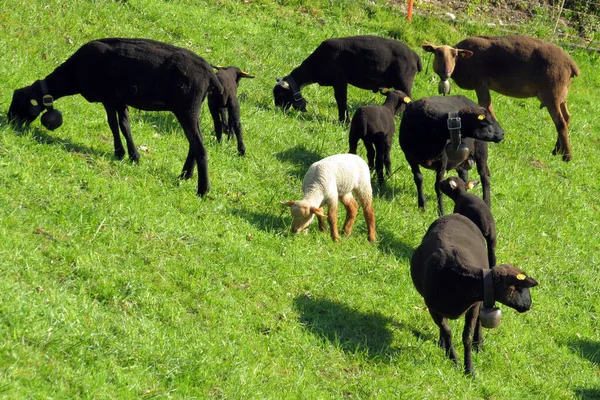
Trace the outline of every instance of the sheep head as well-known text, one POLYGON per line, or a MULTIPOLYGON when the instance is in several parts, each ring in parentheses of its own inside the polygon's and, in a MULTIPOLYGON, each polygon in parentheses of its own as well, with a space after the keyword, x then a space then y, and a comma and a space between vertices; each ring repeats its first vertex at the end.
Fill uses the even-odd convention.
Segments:
POLYGON ((439 89, 440 94, 450 94, 450 86, 447 80, 451 77, 456 65, 457 59, 460 57, 465 58, 469 58, 473 55, 473 51, 454 48, 446 45, 438 46, 428 43, 424 43, 422 47, 425 51, 430 52, 434 54, 433 67, 434 72, 441 78, 439 89))
POLYGON ((379 91, 382 95, 386 96, 386 100, 383 105, 392 106, 395 115, 396 114, 403 112, 407 105, 412 101, 410 97, 405 92, 398 90, 391 90, 388 88, 380 88, 379 91))
POLYGON ((460 195, 467 193, 467 191, 473 188, 480 183, 476 180, 470 180, 466 183, 459 177, 449 177, 440 183, 440 190, 449 197, 454 200, 460 195))
POLYGON ((527 276, 523 271, 509 264, 504 264, 492 268, 492 272, 494 285, 494 300, 499 302, 516 310, 521 313, 530 309, 532 302, 529 289, 536 286, 539 283, 532 278, 527 276))
POLYGON ((46 110, 42 116, 41 121, 42 125, 48 129, 53 130, 61 126, 63 121, 61 112, 53 107, 54 100, 52 96, 47 93, 47 89, 39 89, 40 81, 36 81, 33 85, 19 89, 14 91, 12 101, 8 113, 8 120, 16 122, 20 126, 31 123, 45 110, 46 110))
POLYGON ((504 132, 497 121, 492 116, 487 109, 479 106, 475 106, 473 107, 469 107, 459 110, 459 116, 461 120, 462 128, 462 136, 485 141, 498 142, 504 139, 504 132))
POLYGON ((306 106, 307 102, 302 96, 299 90, 295 93, 290 84, 286 78, 276 78, 277 83, 273 89, 274 100, 275 106, 287 110, 292 106, 296 109, 302 112, 306 112, 306 106))
POLYGON ((19 125, 28 124, 32 122, 41 114, 44 109, 42 104, 42 94, 33 89, 33 86, 28 86, 14 91, 11 104, 10 105, 8 113, 8 120, 13 121, 19 125))
POLYGON ((281 204, 290 207, 293 221, 292 222, 291 233, 297 233, 307 230, 315 215, 322 217, 326 217, 322 208, 315 207, 308 204, 301 200, 297 201, 280 201, 281 204))
POLYGON ((217 70, 217 74, 225 74, 230 75, 232 79, 236 81, 236 85, 239 85, 240 78, 253 78, 256 76, 246 73, 248 72, 243 71, 239 68, 234 66, 218 66, 212 65, 213 68, 217 70))

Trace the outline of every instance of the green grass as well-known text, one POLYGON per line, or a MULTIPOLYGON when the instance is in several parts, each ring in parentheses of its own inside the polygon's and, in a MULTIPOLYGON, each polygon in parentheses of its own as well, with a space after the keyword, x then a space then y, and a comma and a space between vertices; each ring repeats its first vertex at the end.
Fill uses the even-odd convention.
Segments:
MULTIPOLYGON (((393 175, 375 201, 378 243, 369 245, 363 218, 358 219, 353 236, 335 244, 313 225, 308 235, 289 235, 290 212, 278 202, 301 197, 301 180, 308 166, 320 157, 347 151, 348 128, 336 122, 337 112, 332 89, 313 85, 302 91, 309 102, 307 114, 274 110, 271 90, 277 77, 285 76, 327 37, 369 33, 400 38, 418 51, 426 65, 432 61, 418 46, 424 41, 453 44, 468 34, 494 33, 488 26, 451 26, 443 21, 416 16, 409 25, 400 9, 381 1, 161 1, 0 1, 0 228, 0 398, 382 398, 433 399, 600 398, 599 199, 600 113, 596 54, 572 52, 581 70, 570 91, 572 162, 566 163, 549 154, 557 137, 549 116, 536 99, 514 99, 493 94, 495 110, 506 133, 505 141, 491 146, 492 202, 498 233, 497 260, 518 265, 541 283, 532 290, 534 308, 523 315, 503 306, 504 319, 499 329, 484 332, 485 349, 474 357, 477 379, 466 378, 437 347, 437 330, 409 277, 410 256, 436 215, 433 172, 424 171, 428 210, 419 213, 412 176, 398 144, 392 151, 393 175), (38 121, 20 132, 7 124, 6 115, 13 91, 45 76, 87 41, 107 36, 147 37, 190 48, 214 64, 239 66, 257 78, 240 82, 240 97, 248 156, 238 157, 234 142, 216 143, 209 114, 204 105, 201 124, 209 156, 211 191, 205 199, 196 198, 196 180, 178 181, 188 145, 175 119, 168 113, 130 112, 135 143, 148 147, 139 165, 115 159, 103 108, 76 95, 56 101, 66 123, 58 130, 46 131, 38 121)), ((437 82, 430 67, 416 76, 414 98, 436 94, 437 82)), ((367 103, 381 103, 382 96, 351 87, 348 98, 351 109, 367 103)), ((452 323, 457 349, 461 354, 462 319, 452 323)))

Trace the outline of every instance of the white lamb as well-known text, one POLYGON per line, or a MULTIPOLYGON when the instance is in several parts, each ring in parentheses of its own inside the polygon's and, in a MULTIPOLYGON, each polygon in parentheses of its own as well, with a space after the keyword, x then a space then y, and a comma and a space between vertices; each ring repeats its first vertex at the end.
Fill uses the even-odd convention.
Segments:
POLYGON ((293 219, 291 231, 295 233, 306 230, 316 214, 319 222, 319 230, 326 231, 325 218, 329 221, 331 236, 334 241, 339 241, 337 222, 338 199, 344 206, 346 210, 346 218, 343 229, 346 235, 350 235, 357 215, 358 205, 353 196, 353 192, 362 206, 368 230, 368 240, 373 243, 376 239, 375 218, 372 203, 372 192, 369 167, 361 157, 353 154, 338 154, 323 159, 312 164, 309 168, 303 180, 304 199, 280 203, 290 207, 293 219), (323 214, 322 204, 327 204, 328 215, 323 214))

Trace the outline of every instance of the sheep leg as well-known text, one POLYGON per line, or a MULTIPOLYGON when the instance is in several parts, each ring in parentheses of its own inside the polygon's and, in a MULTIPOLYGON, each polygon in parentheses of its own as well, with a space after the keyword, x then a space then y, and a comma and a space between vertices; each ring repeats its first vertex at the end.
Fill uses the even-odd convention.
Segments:
POLYGON ((341 202, 344 206, 346 210, 346 216, 343 228, 344 233, 348 236, 350 236, 352 231, 353 226, 355 221, 358 209, 358 204, 350 192, 347 194, 339 198, 341 202))
POLYGON ((468 174, 468 170, 464 169, 456 169, 456 173, 457 172, 459 177, 465 182, 469 182, 468 174))
POLYGON ((325 223, 326 219, 327 218, 317 215, 318 225, 319 226, 319 230, 323 232, 324 231, 327 229, 326 222, 325 223))
POLYGON ((494 119, 497 120, 497 119, 493 110, 492 103, 491 94, 489 89, 486 84, 475 88, 476 93, 478 100, 478 104, 487 109, 494 119))
POLYGON ((230 140, 234 132, 237 140, 238 155, 244 156, 246 151, 245 146, 243 140, 242 128, 240 118, 240 107, 236 100, 235 102, 232 101, 228 109, 229 117, 228 136, 230 140))
POLYGON ((418 163, 407 158, 413 174, 413 178, 417 189, 418 207, 423 210, 425 210, 425 198, 423 192, 423 176, 420 170, 418 163))
POLYGON ((459 361, 455 350, 452 343, 452 337, 451 330, 446 318, 435 312, 431 310, 429 310, 432 317, 434 321, 440 330, 440 335, 439 344, 442 349, 445 350, 447 356, 458 365, 459 361))
POLYGON ((189 179, 193 176, 194 168, 196 164, 196 163, 192 150, 191 145, 188 150, 188 152, 184 166, 182 172, 179 177, 181 179, 185 179, 185 180, 189 179))
POLYGON ((116 109, 107 105, 107 104, 102 103, 106 111, 108 124, 113 136, 114 146, 114 154, 117 159, 122 159, 125 155, 125 151, 120 137, 117 117, 117 113, 116 109))
POLYGON ((211 114, 213 121, 217 142, 221 143, 222 139, 223 125, 221 117, 221 107, 213 100, 208 102, 209 106, 209 110, 211 114))
POLYGON ((474 351, 479 352, 483 345, 482 330, 481 322, 479 317, 477 317, 477 321, 476 321, 473 340, 472 347, 474 351))
POLYGON ((227 109, 223 108, 222 108, 220 112, 221 114, 221 119, 223 126, 223 131, 227 134, 228 140, 231 140, 233 136, 231 115, 232 114, 227 112, 227 109))
POLYGON ((365 148, 366 148, 368 164, 369 168, 371 172, 375 170, 375 165, 376 151, 372 143, 367 141, 364 141, 365 148))
POLYGON ((383 158, 383 162, 386 170, 386 175, 389 177, 391 174, 391 156, 392 140, 392 136, 390 135, 385 138, 382 152, 384 156, 383 158))
POLYGON ((334 85, 334 95, 338 108, 339 121, 346 123, 350 122, 349 114, 347 108, 347 85, 344 81, 344 83, 334 85))
POLYGON ((337 214, 338 210, 338 206, 337 202, 335 203, 328 204, 328 209, 327 218, 329 225, 330 229, 330 233, 332 240, 336 241, 336 242, 340 240, 340 238, 337 226, 338 215, 337 214))
POLYGON ((551 116, 557 131, 557 141, 554 149, 552 153, 553 155, 562 154, 563 161, 570 161, 572 158, 568 136, 568 121, 571 119, 567 109, 566 103, 557 104, 555 100, 553 100, 542 104, 547 104, 548 110, 551 116))
POLYGON ((359 198, 360 203, 363 210, 363 215, 365 219, 367 226, 368 236, 368 240, 372 243, 376 241, 375 216, 373 207, 372 202, 372 196, 368 195, 361 194, 359 198))
POLYGON ((497 240, 495 236, 486 235, 486 239, 488 254, 489 268, 494 268, 492 267, 496 266, 497 261, 495 253, 496 242, 497 240))
POLYGON ((462 336, 464 348, 464 362, 465 374, 474 375, 473 367, 472 354, 472 346, 473 342, 472 339, 478 322, 478 318, 480 303, 477 303, 467 311, 465 315, 465 324, 462 336))
POLYGON ((490 170, 487 163, 488 155, 488 146, 486 142, 481 142, 476 145, 475 158, 477 170, 480 177, 483 194, 483 199, 486 204, 491 208, 490 177, 490 170))
POLYGON ((359 139, 360 138, 356 136, 358 135, 353 134, 351 130, 349 137, 349 153, 352 154, 357 154, 357 150, 359 139))
POLYGON ((386 152, 385 143, 382 143, 382 140, 375 143, 376 152, 375 163, 375 168, 378 179, 379 186, 384 184, 384 176, 383 172, 384 168, 386 152))
POLYGON ((203 144, 203 140, 198 119, 199 104, 198 107, 193 107, 194 111, 178 112, 175 114, 183 129, 189 144, 188 155, 180 177, 187 178, 192 177, 194 164, 197 164, 198 174, 198 184, 197 195, 202 196, 209 191, 208 167, 206 150, 203 144))
POLYGON ((441 190, 441 182, 444 180, 446 168, 445 169, 446 164, 442 161, 442 166, 436 170, 436 175, 435 190, 437 198, 439 216, 443 216, 445 211, 444 208, 443 194, 441 190))
POLYGON ((119 124, 121 131, 125 138, 130 159, 135 162, 139 162, 140 156, 137 150, 132 138, 130 125, 129 120, 128 109, 127 105, 117 108, 119 124))

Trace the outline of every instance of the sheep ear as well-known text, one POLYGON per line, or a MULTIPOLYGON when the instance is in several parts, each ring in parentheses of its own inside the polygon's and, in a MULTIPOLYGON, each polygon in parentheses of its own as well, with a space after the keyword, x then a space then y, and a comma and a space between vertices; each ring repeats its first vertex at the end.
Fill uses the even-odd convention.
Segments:
POLYGON ((469 182, 467 184, 467 189, 470 190, 477 186, 480 183, 476 180, 469 180, 469 182))
POLYGON ((538 285, 538 282, 533 279, 534 278, 528 277, 523 273, 520 273, 515 276, 516 280, 515 285, 520 287, 529 288, 534 287, 538 285))
POLYGON ((290 207, 292 207, 295 203, 295 201, 291 201, 283 202, 285 201, 280 201, 280 204, 290 207))
POLYGON ((457 50, 459 54, 462 58, 470 58, 472 55, 473 57, 473 52, 469 50, 457 49, 457 50))
POLYGON ((256 77, 247 73, 248 72, 241 71, 241 72, 240 76, 246 78, 253 78, 256 77))
POLYGON ((437 46, 432 45, 431 43, 425 42, 422 46, 423 50, 424 50, 427 52, 435 52, 437 46))
POLYGON ((325 217, 327 216, 323 213, 323 209, 322 208, 318 208, 313 206, 310 210, 311 212, 312 213, 320 217, 325 217))

